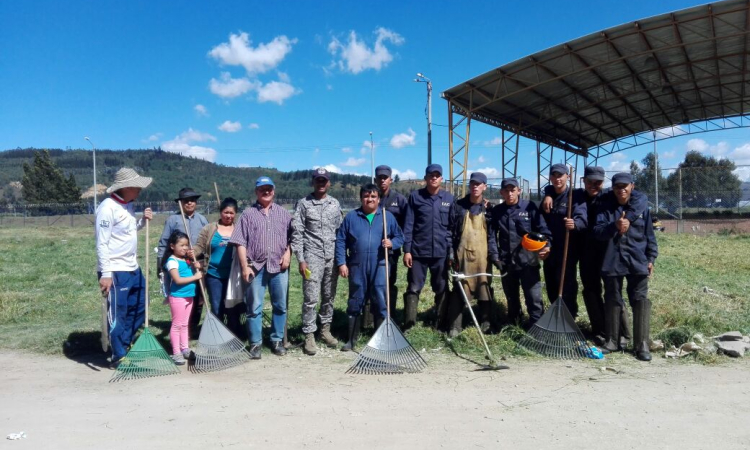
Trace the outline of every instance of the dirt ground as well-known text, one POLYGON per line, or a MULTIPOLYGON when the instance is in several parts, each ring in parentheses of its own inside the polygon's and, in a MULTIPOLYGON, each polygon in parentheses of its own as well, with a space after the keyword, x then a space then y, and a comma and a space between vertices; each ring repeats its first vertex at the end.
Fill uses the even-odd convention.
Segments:
POLYGON ((214 374, 193 374, 184 369, 180 375, 109 384, 112 372, 96 366, 104 362, 98 357, 70 359, 4 351, 0 356, 0 449, 80 449, 171 448, 378 449, 560 448, 593 449, 737 449, 750 447, 748 361, 732 361, 715 367, 656 359, 650 364, 638 363, 627 357, 601 361, 508 360, 509 370, 489 372, 474 371, 478 366, 454 356, 425 354, 429 366, 421 375, 357 376, 344 374, 355 355, 325 350, 311 358, 294 349, 283 359, 264 352, 262 360, 214 374), (12 441, 3 439, 7 434, 25 430, 28 438, 12 441), (605 366, 615 368, 619 373, 600 370, 605 366))

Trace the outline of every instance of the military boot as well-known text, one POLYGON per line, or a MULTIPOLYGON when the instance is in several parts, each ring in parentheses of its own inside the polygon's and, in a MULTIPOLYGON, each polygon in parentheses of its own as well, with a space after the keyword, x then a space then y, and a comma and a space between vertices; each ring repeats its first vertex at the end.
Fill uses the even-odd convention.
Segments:
POLYGON ((303 352, 307 355, 311 356, 317 354, 317 349, 315 341, 314 333, 306 333, 305 340, 303 348, 303 352))
POLYGON ((404 322, 403 326, 404 330, 406 330, 412 327, 416 324, 417 313, 417 309, 419 301, 419 296, 414 293, 408 293, 408 292, 404 294, 404 322))
POLYGON ((446 326, 448 327, 448 333, 450 338, 457 337, 462 331, 463 313, 464 303, 461 295, 458 291, 457 287, 453 289, 452 293, 449 297, 450 299, 450 303, 448 307, 446 322, 446 326))
POLYGON ((354 348, 359 335, 360 329, 361 315, 355 316, 348 316, 348 341, 341 349, 341 351, 352 351, 354 348))
POLYGON ((370 309, 372 300, 371 299, 367 299, 363 307, 362 316, 363 317, 362 322, 363 327, 367 329, 373 327, 374 319, 370 309))
POLYGON ((602 348, 603 353, 615 352, 621 350, 619 343, 620 321, 623 306, 614 302, 605 302, 605 335, 606 341, 602 348))
POLYGON ((332 335, 330 331, 331 325, 330 323, 326 323, 321 325, 320 334, 320 339, 327 347, 334 348, 338 344, 338 340, 332 335))
POLYGON ((650 351, 649 343, 650 327, 650 316, 651 304, 648 298, 638 302, 634 302, 633 307, 633 319, 634 349, 635 357, 641 361, 651 361, 652 357, 650 351))

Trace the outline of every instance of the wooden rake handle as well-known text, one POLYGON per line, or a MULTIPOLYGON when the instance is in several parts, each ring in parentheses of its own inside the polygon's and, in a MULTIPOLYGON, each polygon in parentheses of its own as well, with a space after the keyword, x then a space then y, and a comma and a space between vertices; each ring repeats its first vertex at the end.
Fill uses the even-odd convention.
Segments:
MULTIPOLYGON (((560 279, 558 290, 558 298, 562 297, 568 253, 569 242, 570 238, 570 231, 565 227, 565 235, 563 255, 560 279)), ((568 167, 570 172, 567 212, 567 219, 571 219, 572 215, 573 182, 574 178, 574 169, 572 165, 568 167)))
MULTIPOLYGON (((192 239, 188 225, 185 216, 183 206, 181 200, 178 200, 178 204, 180 209, 182 221, 188 237, 188 241, 190 250, 193 250, 192 239)), ((207 296, 202 278, 198 280, 204 302, 209 298, 207 296)))
MULTIPOLYGON (((384 247, 385 271, 385 279, 386 313, 388 318, 390 319, 390 300, 389 277, 389 249, 384 247)), ((387 230, 387 223, 386 214, 387 212, 383 206, 381 209, 383 217, 383 239, 388 239, 387 230)))

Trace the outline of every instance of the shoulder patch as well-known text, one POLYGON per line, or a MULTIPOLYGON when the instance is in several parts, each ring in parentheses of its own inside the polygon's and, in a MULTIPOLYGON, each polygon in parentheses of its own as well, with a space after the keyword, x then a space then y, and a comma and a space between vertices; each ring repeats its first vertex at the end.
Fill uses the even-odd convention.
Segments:
POLYGON ((103 228, 108 228, 110 224, 111 223, 107 220, 104 220, 104 219, 100 221, 100 227, 103 228))

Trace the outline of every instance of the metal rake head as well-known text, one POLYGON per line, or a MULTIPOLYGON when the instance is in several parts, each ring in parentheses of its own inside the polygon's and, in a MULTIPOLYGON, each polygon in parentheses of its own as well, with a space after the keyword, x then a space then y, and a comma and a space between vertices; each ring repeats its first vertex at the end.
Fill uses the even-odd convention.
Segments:
POLYGON ((388 316, 359 354, 358 357, 346 373, 355 374, 396 374, 421 372, 426 366, 426 362, 418 352, 411 346, 395 323, 388 316))
POLYGON ((197 346, 194 351, 196 356, 195 363, 192 369, 196 372, 208 372, 224 370, 250 361, 250 355, 247 351, 243 342, 231 333, 225 325, 211 311, 207 311, 206 317, 202 326, 197 346))
POLYGON ((548 357, 560 359, 575 359, 587 357, 590 350, 584 337, 564 303, 563 299, 559 297, 537 322, 529 329, 527 333, 519 342, 519 346, 531 351, 548 357))

